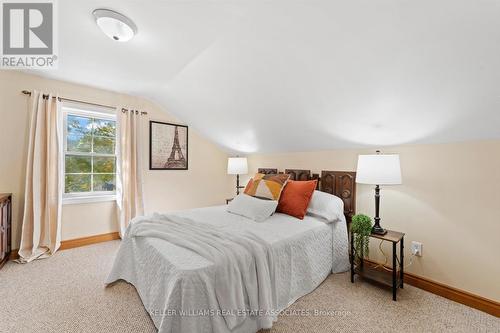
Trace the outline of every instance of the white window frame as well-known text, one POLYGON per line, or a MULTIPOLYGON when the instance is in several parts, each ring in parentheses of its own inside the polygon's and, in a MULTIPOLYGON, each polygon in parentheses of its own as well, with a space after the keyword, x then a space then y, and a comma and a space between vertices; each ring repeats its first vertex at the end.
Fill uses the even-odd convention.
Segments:
MULTIPOLYGON (((87 192, 65 193, 65 159, 67 152, 67 119, 68 115, 73 115, 87 117, 91 117, 100 119, 111 120, 117 122, 116 112, 115 109, 100 108, 78 103, 68 102, 64 102, 61 106, 61 124, 63 137, 61 149, 62 153, 62 161, 61 165, 62 175, 62 204, 76 204, 97 202, 114 201, 116 200, 116 190, 112 192, 108 191, 95 191, 87 192)), ((93 153, 90 155, 87 153, 69 152, 70 155, 93 156, 98 156, 109 157, 113 156, 116 158, 115 167, 115 175, 118 161, 117 150, 117 134, 118 128, 116 128, 115 135, 115 154, 105 154, 93 153)), ((92 181, 91 177, 91 186, 93 186, 92 181)))

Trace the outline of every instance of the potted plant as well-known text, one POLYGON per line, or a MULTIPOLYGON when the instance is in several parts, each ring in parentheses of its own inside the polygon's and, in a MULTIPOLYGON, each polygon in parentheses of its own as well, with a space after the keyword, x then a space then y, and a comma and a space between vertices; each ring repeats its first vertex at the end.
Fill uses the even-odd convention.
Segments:
POLYGON ((369 254, 369 240, 372 229, 372 219, 366 215, 362 214, 357 214, 352 217, 351 229, 351 233, 353 233, 353 239, 354 247, 357 259, 360 261, 369 254))

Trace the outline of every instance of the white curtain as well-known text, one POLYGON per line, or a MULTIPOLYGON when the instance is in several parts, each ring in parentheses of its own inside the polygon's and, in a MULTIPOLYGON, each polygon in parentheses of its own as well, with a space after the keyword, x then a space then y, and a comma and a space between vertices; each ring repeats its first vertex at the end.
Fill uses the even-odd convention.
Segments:
POLYGON ((142 178, 141 175, 142 170, 141 151, 141 142, 142 116, 140 112, 132 110, 123 112, 119 109, 117 110, 118 126, 118 135, 119 141, 117 147, 118 158, 117 165, 117 202, 120 227, 120 236, 123 236, 126 229, 131 219, 144 213, 143 204, 142 178))
POLYGON ((58 99, 50 95, 44 99, 43 93, 35 91, 31 94, 29 105, 31 116, 29 131, 29 141, 26 172, 25 197, 21 241, 19 253, 19 262, 25 263, 36 259, 49 257, 55 253, 60 246, 61 234, 61 205, 62 201, 61 170, 61 151, 59 143, 61 139, 59 124, 58 99))

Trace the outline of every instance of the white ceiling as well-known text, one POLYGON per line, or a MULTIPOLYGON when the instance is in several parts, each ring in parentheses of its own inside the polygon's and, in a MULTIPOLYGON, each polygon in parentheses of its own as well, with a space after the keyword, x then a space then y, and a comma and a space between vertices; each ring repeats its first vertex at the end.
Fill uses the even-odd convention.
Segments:
POLYGON ((408 0, 266 1, 262 0, 190 1, 87 1, 59 0, 59 70, 41 73, 47 76, 142 96, 158 102, 169 112, 228 150, 246 152, 301 151, 345 147, 378 146, 412 143, 427 143, 500 138, 500 0, 408 0), (138 25, 139 33, 128 43, 113 42, 98 29, 91 14, 93 9, 102 7, 116 10, 130 17, 138 25))

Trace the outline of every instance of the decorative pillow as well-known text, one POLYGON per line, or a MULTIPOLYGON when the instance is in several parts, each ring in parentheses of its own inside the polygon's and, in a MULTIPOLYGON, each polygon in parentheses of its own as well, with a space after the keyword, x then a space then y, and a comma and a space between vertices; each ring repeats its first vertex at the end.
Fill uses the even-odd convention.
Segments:
POLYGON ((277 211, 278 212, 290 215, 300 219, 303 219, 305 215, 310 201, 313 193, 317 185, 317 180, 305 181, 293 181, 289 180, 283 190, 283 191, 278 204, 277 211))
POLYGON ((249 196, 245 194, 240 194, 233 199, 228 205, 226 209, 228 212, 246 217, 251 219, 257 222, 261 222, 265 220, 271 216, 275 212, 278 202, 274 200, 263 200, 249 196))
POLYGON ((253 178, 247 185, 244 191, 247 195, 262 199, 275 200, 279 200, 281 193, 289 178, 289 175, 281 174, 263 174, 257 173, 253 178))
POLYGON ((245 188, 243 192, 244 193, 246 193, 253 185, 253 178, 250 178, 250 179, 245 187, 245 188))
POLYGON ((307 214, 317 216, 322 218, 329 222, 336 221, 340 219, 344 213, 344 202, 338 197, 334 195, 316 190, 313 194, 311 200, 307 209, 307 214))

